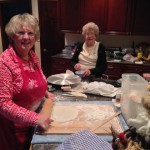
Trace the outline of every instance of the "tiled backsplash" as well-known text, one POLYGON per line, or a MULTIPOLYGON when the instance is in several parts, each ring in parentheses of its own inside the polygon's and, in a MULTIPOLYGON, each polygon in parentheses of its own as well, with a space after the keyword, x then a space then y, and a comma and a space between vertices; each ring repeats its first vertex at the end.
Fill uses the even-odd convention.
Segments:
MULTIPOLYGON (((150 36, 130 36, 114 35, 101 35, 98 37, 98 41, 102 42, 105 46, 106 47, 119 47, 123 48, 127 47, 131 47, 134 40, 135 46, 139 43, 142 42, 146 42, 150 43, 150 36)), ((77 34, 67 33, 65 35, 65 45, 74 45, 74 43, 80 42, 84 41, 83 36, 81 34, 77 34)))

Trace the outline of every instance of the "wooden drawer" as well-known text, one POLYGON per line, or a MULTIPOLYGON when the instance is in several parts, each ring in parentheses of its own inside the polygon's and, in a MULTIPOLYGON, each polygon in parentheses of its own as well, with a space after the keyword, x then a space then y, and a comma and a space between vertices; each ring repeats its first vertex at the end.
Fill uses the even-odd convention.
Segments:
POLYGON ((54 66, 59 66, 63 67, 64 66, 68 66, 70 63, 70 59, 60 58, 53 58, 52 60, 52 64, 56 65, 54 66))
POLYGON ((117 63, 113 63, 109 62, 108 65, 107 69, 103 75, 107 77, 108 79, 115 80, 120 79, 122 74, 122 64, 117 63))
POLYGON ((141 75, 142 77, 143 75, 143 73, 150 72, 150 67, 149 66, 139 65, 135 65, 137 64, 133 65, 126 65, 125 64, 123 73, 137 73, 141 75))
POLYGON ((53 75, 54 74, 65 73, 67 69, 70 69, 70 59, 62 58, 52 58, 51 63, 51 69, 50 74, 53 75))
POLYGON ((106 75, 108 79, 116 80, 117 79, 121 78, 123 73, 136 73, 142 76, 143 76, 143 73, 150 73, 150 66, 148 65, 130 64, 120 63, 116 63, 108 62, 108 67, 104 74, 105 75, 106 75))

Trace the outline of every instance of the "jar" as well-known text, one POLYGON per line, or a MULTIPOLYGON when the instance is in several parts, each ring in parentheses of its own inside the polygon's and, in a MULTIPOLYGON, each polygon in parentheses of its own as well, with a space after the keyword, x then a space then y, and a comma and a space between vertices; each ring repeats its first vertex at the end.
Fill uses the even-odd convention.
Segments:
POLYGON ((140 48, 137 54, 137 56, 140 60, 142 58, 143 54, 142 49, 140 48))

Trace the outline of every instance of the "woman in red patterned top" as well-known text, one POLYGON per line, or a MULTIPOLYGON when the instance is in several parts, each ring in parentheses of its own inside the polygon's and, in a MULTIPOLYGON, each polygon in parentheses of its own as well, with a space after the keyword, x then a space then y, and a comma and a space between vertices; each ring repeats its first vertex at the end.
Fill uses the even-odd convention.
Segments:
POLYGON ((23 150, 27 149, 26 144, 29 138, 32 137, 30 128, 37 125, 43 129, 47 131, 49 125, 52 121, 50 118, 42 114, 36 112, 42 101, 45 95, 46 100, 53 100, 55 96, 47 91, 47 84, 46 79, 39 64, 39 61, 32 48, 37 40, 39 39, 39 26, 38 20, 31 15, 27 13, 24 14, 20 14, 15 16, 11 18, 5 29, 6 33, 9 37, 10 43, 9 47, 0 55, 0 145, 0 149, 7 150, 23 150))

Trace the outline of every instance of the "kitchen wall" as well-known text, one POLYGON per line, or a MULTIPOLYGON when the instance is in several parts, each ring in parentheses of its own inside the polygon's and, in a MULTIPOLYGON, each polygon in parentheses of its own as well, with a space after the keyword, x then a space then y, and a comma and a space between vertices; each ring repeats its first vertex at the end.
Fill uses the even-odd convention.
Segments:
MULTIPOLYGON (((98 41, 100 41, 107 47, 119 47, 123 48, 127 47, 131 47, 134 40, 135 46, 140 42, 146 42, 150 43, 150 36, 131 36, 115 35, 101 35, 98 37, 98 41)), ((81 34, 77 34, 67 33, 65 35, 65 45, 74 45, 74 43, 84 41, 84 40, 81 34)))
MULTIPOLYGON (((38 0, 32 0, 32 13, 39 21, 38 8, 37 10, 38 6, 38 0)), ((41 62, 41 57, 40 44, 40 40, 36 42, 35 45, 35 52, 39 58, 40 60, 40 64, 41 62)))

